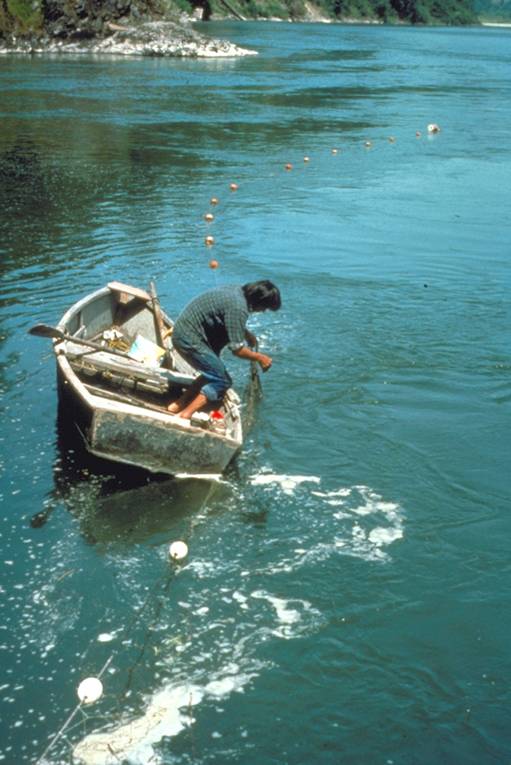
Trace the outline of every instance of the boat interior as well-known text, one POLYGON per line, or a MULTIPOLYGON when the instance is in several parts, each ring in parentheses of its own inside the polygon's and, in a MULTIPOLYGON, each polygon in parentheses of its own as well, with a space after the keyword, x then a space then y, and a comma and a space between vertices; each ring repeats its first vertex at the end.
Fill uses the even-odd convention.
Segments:
MULTIPOLYGON (((117 282, 111 282, 108 287, 75 305, 63 318, 58 327, 71 338, 66 339, 63 350, 72 369, 91 394, 161 412, 167 413, 168 405, 183 395, 198 377, 197 373, 172 347, 172 321, 159 309, 159 305, 145 291, 117 282), (87 346, 88 341, 95 347, 87 346)), ((211 405, 210 410, 221 411, 228 431, 237 418, 237 395, 230 389, 221 406, 211 405)), ((206 424, 206 417, 196 419, 195 424, 206 424)))

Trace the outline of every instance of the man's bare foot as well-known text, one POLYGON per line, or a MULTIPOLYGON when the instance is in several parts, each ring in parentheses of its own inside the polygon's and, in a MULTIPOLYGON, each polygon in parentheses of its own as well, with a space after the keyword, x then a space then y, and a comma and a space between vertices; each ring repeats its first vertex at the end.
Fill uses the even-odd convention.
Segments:
MULTIPOLYGON (((193 403, 203 382, 200 377, 195 380, 195 382, 186 389, 177 400, 169 404, 167 411, 172 414, 180 414, 191 402, 193 403)), ((185 419, 189 419, 189 417, 185 417, 185 419)))
POLYGON ((179 416, 183 419, 189 420, 193 414, 204 406, 208 401, 207 397, 203 394, 199 393, 186 407, 179 412, 179 416))

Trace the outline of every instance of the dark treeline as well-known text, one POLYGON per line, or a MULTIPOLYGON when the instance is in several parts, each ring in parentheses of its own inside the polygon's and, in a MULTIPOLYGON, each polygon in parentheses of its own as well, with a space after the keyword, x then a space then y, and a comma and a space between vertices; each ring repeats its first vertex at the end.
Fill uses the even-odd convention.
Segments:
MULTIPOLYGON (((457 25, 477 23, 478 19, 474 11, 472 0, 315 0, 314 5, 327 16, 340 20, 379 21, 383 23, 436 24, 457 25)), ((279 0, 239 0, 241 6, 246 5, 252 15, 262 15, 269 9, 278 10, 279 0)), ((282 4, 286 6, 290 18, 302 18, 306 13, 304 0, 283 0, 282 4)), ((282 15, 277 12, 269 15, 282 15)))

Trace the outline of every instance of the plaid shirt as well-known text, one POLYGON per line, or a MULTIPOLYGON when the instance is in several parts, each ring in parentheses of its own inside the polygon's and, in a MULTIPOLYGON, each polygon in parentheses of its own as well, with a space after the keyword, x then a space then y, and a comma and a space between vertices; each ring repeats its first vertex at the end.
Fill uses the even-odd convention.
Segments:
POLYGON ((179 315, 175 323, 173 335, 177 341, 181 337, 194 346, 211 348, 218 356, 225 345, 232 351, 236 351, 244 345, 246 324, 249 314, 247 303, 242 288, 235 285, 230 285, 207 291, 190 302, 179 315))

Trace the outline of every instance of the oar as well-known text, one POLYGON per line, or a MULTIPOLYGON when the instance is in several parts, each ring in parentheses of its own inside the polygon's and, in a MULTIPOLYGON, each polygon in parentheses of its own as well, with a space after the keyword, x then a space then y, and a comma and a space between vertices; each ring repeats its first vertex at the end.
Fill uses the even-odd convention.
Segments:
POLYGON ((154 318, 154 322, 157 345, 165 350, 165 354, 163 366, 167 368, 171 368, 170 360, 170 355, 164 341, 165 329, 161 309, 154 282, 150 281, 150 292, 154 318))
POLYGON ((105 352, 125 358, 132 358, 126 353, 100 344, 89 340, 85 340, 71 335, 55 327, 44 324, 37 324, 28 330, 29 333, 36 336, 67 341, 88 347, 97 351, 105 352))

